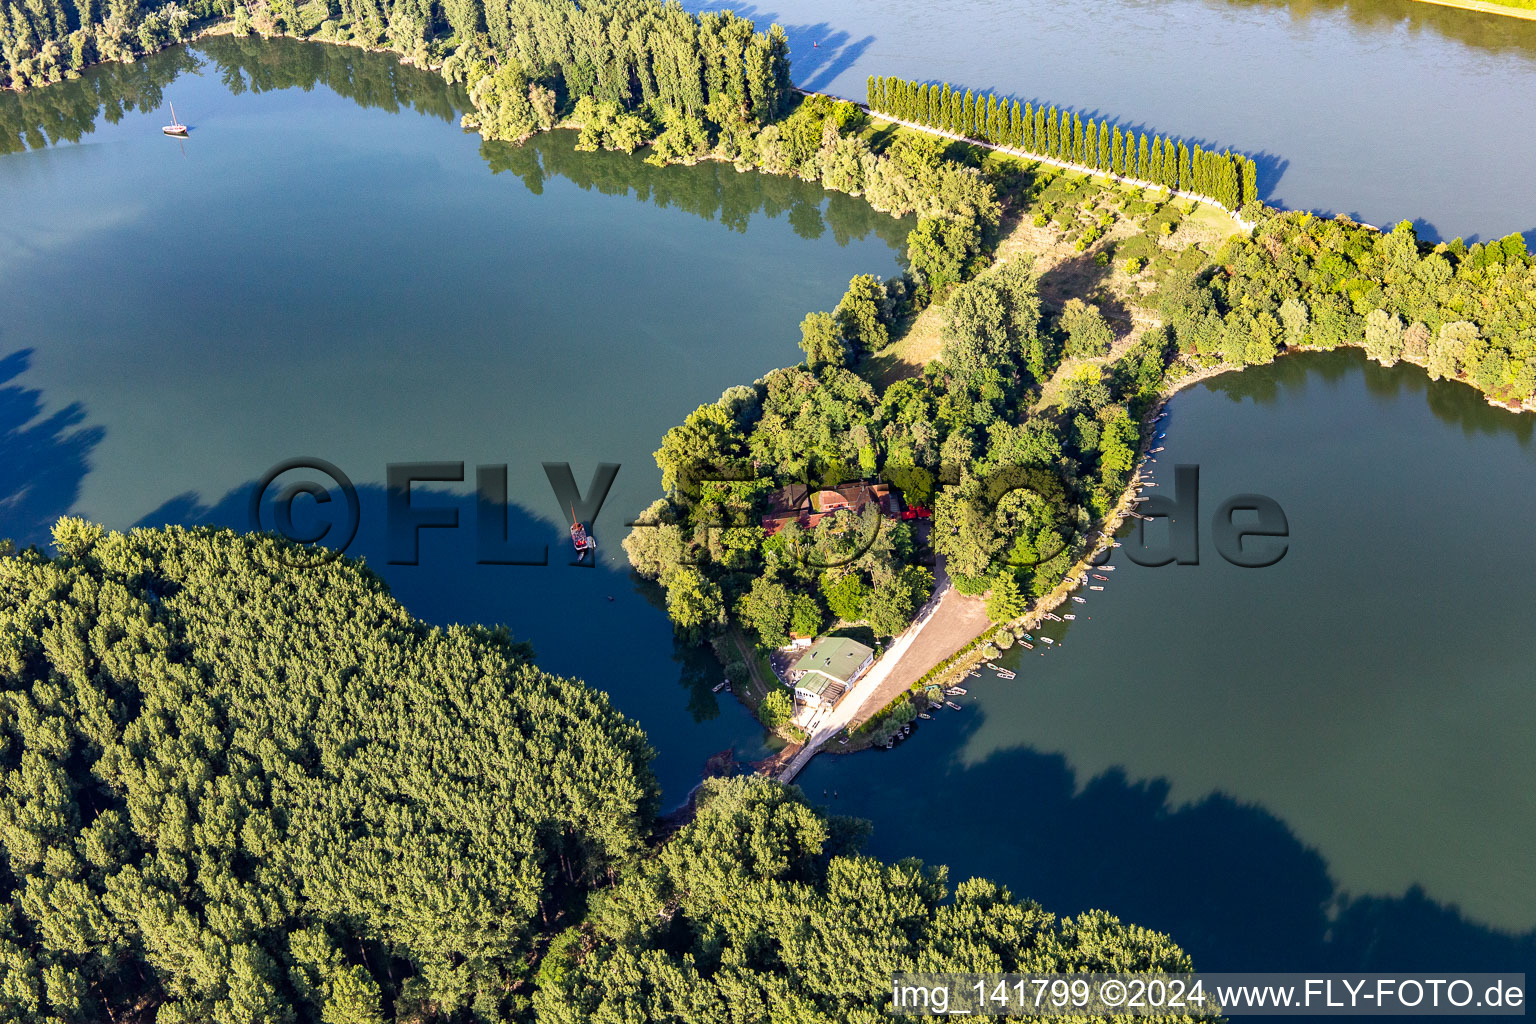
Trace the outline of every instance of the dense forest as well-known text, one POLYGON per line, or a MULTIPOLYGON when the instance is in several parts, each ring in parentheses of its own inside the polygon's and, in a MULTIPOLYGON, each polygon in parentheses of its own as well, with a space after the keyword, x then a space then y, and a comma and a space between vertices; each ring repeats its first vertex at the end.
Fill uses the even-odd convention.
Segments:
POLYGON ((1046 157, 1208 198, 1235 212, 1257 199, 1257 167, 1252 159, 1224 151, 1219 153, 1179 140, 1127 130, 1102 119, 1084 118, 1068 110, 1023 103, 990 93, 983 96, 942 85, 870 75, 867 85, 867 102, 871 111, 953 134, 1046 157))
POLYGON ((1461 379, 1497 401, 1517 406, 1536 397, 1536 264, 1521 235, 1469 246, 1460 240, 1428 246, 1419 241, 1411 224, 1404 222, 1389 232, 1379 232, 1344 219, 1325 220, 1308 214, 1267 212, 1253 235, 1235 237, 1216 257, 1214 266, 1195 279, 1165 288, 1160 300, 1161 314, 1177 333, 1181 347, 1193 355, 1233 363, 1266 361, 1282 348, 1360 346, 1371 358, 1388 365, 1403 360, 1425 366, 1432 379, 1461 379))
POLYGON ((374 575, 348 562, 297 573, 285 567, 281 540, 203 529, 106 534, 78 520, 62 520, 55 531, 58 558, 31 550, 0 558, 0 886, 9 896, 0 920, 0 1021, 283 1021, 371 1021, 390 1007, 400 1019, 498 1019, 507 994, 526 974, 542 924, 580 891, 634 858, 649 834, 659 799, 645 736, 599 692, 540 672, 503 629, 426 627, 410 618, 374 575))
MULTIPOLYGON (((1064 359, 1106 357, 1115 336, 1101 309, 1087 301, 1046 312, 1038 294, 1038 277, 1027 255, 990 265, 1000 223, 1032 205, 1053 176, 1028 170, 1015 158, 953 150, 941 139, 903 130, 872 143, 866 115, 855 106, 814 96, 760 134, 756 147, 762 167, 862 193, 876 208, 920 217, 907 245, 906 273, 894 280, 856 276, 833 311, 809 313, 800 326, 805 363, 731 389, 668 432, 655 455, 667 494, 644 513, 625 544, 633 568, 662 585, 678 633, 697 643, 733 623, 746 627, 765 648, 840 625, 863 624, 878 637, 900 633, 931 591, 934 578, 910 525, 865 514, 824 517, 807 531, 792 522, 771 535, 760 523, 774 489, 801 481, 820 487, 877 478, 900 488, 907 503, 932 508, 929 549, 944 556, 954 583, 966 593, 994 592, 989 609, 998 620, 1009 620, 1064 579, 1076 547, 1124 490, 1141 438, 1139 413, 1161 387, 1178 348, 1170 331, 1149 330, 1104 373, 1094 365, 1066 380, 1052 409, 1034 408, 1064 359), (942 299, 942 352, 922 373, 876 390, 867 362, 920 311, 942 299)), ((727 673, 745 674, 726 647, 727 673)))
POLYGON ((1187 967, 1187 958, 1164 937, 1094 914, 1060 923, 985 881, 947 892, 942 871, 857 857, 863 826, 813 812, 795 791, 763 780, 713 784, 698 820, 657 851, 657 791, 644 734, 584 684, 543 674, 502 628, 428 627, 412 619, 370 572, 348 559, 296 573, 285 564, 286 540, 207 529, 137 530, 123 536, 68 518, 55 527, 56 558, 31 550, 0 555, 0 890, 0 1022, 27 1022, 494 1022, 531 1019, 553 1020, 723 1020, 713 1010, 729 1005, 741 1020, 783 1019, 791 1008, 816 1007, 823 1020, 865 1020, 887 992, 884 970, 942 963, 966 971, 1031 966, 1187 967), (628 971, 636 962, 657 968, 641 980, 628 971))
POLYGON ((826 818, 805 805, 795 791, 761 779, 708 782, 699 795, 699 814, 652 859, 636 866, 617 887, 594 896, 587 922, 559 936, 541 968, 535 1003, 540 1020, 558 1024, 612 1024, 819 1021, 866 1024, 891 1019, 885 1011, 891 974, 900 971, 1189 971, 1189 958, 1166 938, 1096 911, 1060 920, 987 880, 973 879, 950 888, 943 871, 910 860, 888 865, 856 853, 857 823, 826 818))

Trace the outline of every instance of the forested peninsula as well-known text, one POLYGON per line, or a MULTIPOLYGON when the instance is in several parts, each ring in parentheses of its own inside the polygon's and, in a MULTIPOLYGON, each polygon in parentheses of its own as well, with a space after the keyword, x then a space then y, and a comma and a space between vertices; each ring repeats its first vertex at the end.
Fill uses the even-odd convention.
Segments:
POLYGON ((67 518, 54 528, 55 557, 30 549, 0 556, 0 851, 0 1021, 185 1024, 571 1021, 878 1021, 893 970, 1185 970, 1190 961, 1169 939, 1095 912, 1061 920, 983 879, 950 886, 942 868, 877 862, 856 852, 868 826, 810 808, 798 791, 763 779, 712 780, 697 794, 695 819, 668 838, 660 827, 650 749, 641 730, 585 684, 544 674, 504 628, 427 626, 411 618, 374 574, 350 559, 295 573, 287 540, 204 528, 111 532, 67 518))

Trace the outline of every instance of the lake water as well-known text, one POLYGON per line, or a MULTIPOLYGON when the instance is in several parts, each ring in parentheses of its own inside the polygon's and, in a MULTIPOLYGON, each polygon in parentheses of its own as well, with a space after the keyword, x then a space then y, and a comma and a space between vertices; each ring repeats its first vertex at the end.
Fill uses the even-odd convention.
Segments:
POLYGON ((1526 522, 1536 499, 1536 418, 1493 410, 1468 386, 1430 381, 1418 367, 1380 368, 1355 351, 1295 356, 1200 384, 1172 400, 1152 477, 1169 494, 1178 463, 1200 467, 1200 564, 1146 568, 1129 560, 1138 535, 1128 531, 1084 603, 1064 607, 1079 618, 1035 631, 1057 643, 1004 655, 1017 680, 968 679, 963 712, 942 711, 894 751, 814 762, 798 781, 811 793, 836 790, 835 808, 877 821, 874 851, 889 857, 915 855, 1004 880, 1060 912, 1099 906, 1176 935, 1204 969, 1455 969, 1536 967, 1536 674, 1529 659, 1530 609, 1536 606, 1536 548, 1526 522), (1236 568, 1217 555, 1208 525, 1223 500, 1243 492, 1271 496, 1285 512, 1290 533, 1284 558, 1267 569, 1236 568))
MULTIPOLYGON (((437 78, 352 49, 225 39, 90 73, 81 81, 0 100, 0 137, 43 146, 0 156, 0 310, 0 450, 6 452, 0 534, 42 542, 54 517, 71 510, 114 526, 210 521, 246 528, 252 483, 283 459, 315 455, 339 467, 362 491, 361 529, 350 551, 365 556, 413 611, 432 621, 500 621, 534 643, 542 666, 604 687, 650 734, 667 794, 681 800, 713 751, 759 753, 761 730, 736 701, 709 692, 721 673, 705 652, 675 650, 665 614, 631 583, 620 544, 627 522, 661 493, 653 453, 666 429, 725 389, 798 359, 798 323, 808 309, 831 309, 855 273, 893 274, 910 224, 874 212, 860 202, 799 181, 739 174, 727 165, 656 169, 626 155, 574 153, 572 133, 554 133, 522 148, 490 144, 456 127, 463 100, 437 78), (419 566, 387 566, 381 494, 388 462, 464 461, 468 492, 479 464, 507 465, 511 537, 551 545, 549 567, 476 565, 474 508, 463 507, 460 530, 423 530, 419 566), (572 568, 563 513, 540 464, 567 461, 583 493, 600 461, 622 466, 596 524, 598 569, 572 568), (193 130, 186 143, 160 136, 163 93, 193 130), (96 112, 134 106, 113 123, 96 112)), ((430 492, 416 504, 467 503, 430 492)))
POLYGON ((1250 153, 1260 165, 1260 191, 1272 205, 1344 213, 1380 226, 1413 219, 1428 237, 1494 238, 1521 231, 1536 246, 1536 134, 1526 127, 1536 106, 1536 22, 1400 0, 1084 0, 1066 5, 1045 0, 953 0, 942 5, 916 0, 766 0, 735 11, 763 23, 778 19, 788 30, 797 84, 863 100, 869 74, 953 83, 1074 109, 1136 128, 1250 153))
MULTIPOLYGON (((485 144, 455 127, 464 98, 435 78, 350 49, 222 39, 0 102, 0 309, 0 533, 41 542, 53 517, 71 510, 116 526, 211 521, 246 528, 252 483, 281 459, 318 455, 360 485, 362 522, 354 545, 414 612, 432 621, 502 621, 535 643, 541 665, 600 685, 651 735, 668 798, 681 798, 713 751, 761 754, 761 733, 736 702, 709 693, 720 672, 705 652, 677 649, 663 614, 623 570, 622 527, 660 488, 651 453, 665 430, 702 401, 798 357, 796 325, 806 309, 830 308, 853 273, 892 273, 908 227, 815 186, 715 167, 654 169, 621 154, 576 154, 566 133, 518 147, 485 144), (387 463, 431 460, 508 466, 511 536, 550 545, 549 567, 476 566, 470 485, 419 493, 419 504, 459 508, 461 529, 423 531, 419 566, 387 565, 381 492, 387 463), (599 567, 571 568, 543 461, 569 462, 582 490, 600 461, 623 466, 597 524, 599 567), (185 144, 158 136, 165 94, 194 130, 185 144)), ((955 875, 990 874, 1063 913, 1095 905, 1174 934, 1206 968, 1473 969, 1536 967, 1532 709, 1528 611, 1536 594, 1536 552, 1522 518, 1536 496, 1531 419, 1491 410, 1471 390, 1345 354, 1299 357, 1207 383, 1175 400, 1159 469, 1200 464, 1204 515, 1237 491, 1268 493, 1289 513, 1292 551, 1270 570, 1236 570, 1204 543, 1201 566, 1146 569, 1122 563, 1051 656, 1015 654, 1017 682, 976 681, 963 714, 947 712, 893 752, 816 760, 800 780, 811 797, 876 822, 873 852, 949 863, 955 875)), ((1421 209, 1458 198, 1447 185, 1426 193, 1421 209)), ((1218 21, 1259 9, 1196 6, 1218 21)))

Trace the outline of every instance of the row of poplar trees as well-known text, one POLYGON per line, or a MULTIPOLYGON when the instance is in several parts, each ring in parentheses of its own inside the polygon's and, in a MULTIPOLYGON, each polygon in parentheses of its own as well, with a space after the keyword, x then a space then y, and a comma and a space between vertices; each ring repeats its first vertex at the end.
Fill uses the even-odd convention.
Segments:
POLYGON ((875 113, 998 145, 1048 157, 1206 197, 1234 211, 1257 198, 1256 165, 1252 159, 1226 151, 1209 151, 1181 140, 1140 133, 1064 110, 986 94, 981 96, 943 84, 929 84, 889 77, 868 77, 868 107, 875 113))

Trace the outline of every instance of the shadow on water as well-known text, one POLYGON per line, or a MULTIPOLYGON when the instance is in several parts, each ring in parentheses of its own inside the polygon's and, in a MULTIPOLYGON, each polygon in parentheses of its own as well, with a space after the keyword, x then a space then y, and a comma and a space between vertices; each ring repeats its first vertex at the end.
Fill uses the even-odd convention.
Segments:
MULTIPOLYGON (((390 546, 386 488, 377 484, 357 487, 360 512, 356 536, 345 552, 385 579, 396 597, 421 618, 442 625, 460 622, 507 622, 519 637, 541 636, 550 649, 539 652, 541 667, 578 675, 620 697, 634 687, 615 686, 604 676, 622 671, 623 652, 658 646, 655 617, 634 615, 636 604, 665 612, 655 588, 631 575, 617 546, 624 532, 617 516, 595 524, 610 555, 591 566, 575 564, 568 534, 515 504, 507 504, 506 538, 539 565, 477 564, 477 509, 474 497, 413 485, 409 505, 426 513, 449 509, 457 518, 456 528, 422 528, 417 535, 417 565, 391 564, 401 550, 390 546), (604 653, 620 657, 594 656, 593 637, 600 637, 604 653), (530 588, 540 591, 537 603, 525 600, 530 588), (507 595, 514 589, 524 598, 513 605, 507 595)), ((211 525, 243 531, 251 528, 249 503, 257 482, 249 481, 210 506, 191 494, 178 495, 140 519, 135 527, 211 525)), ((712 689, 722 670, 709 650, 671 643, 671 654, 693 723, 720 719, 724 707, 712 689)), ((294 504, 293 519, 297 534, 310 534, 331 521, 315 518, 320 507, 305 499, 294 504)), ((260 510, 263 528, 272 529, 274 508, 269 500, 260 510)), ((742 753, 758 757, 756 747, 742 753)))
MULTIPOLYGON (((1171 804, 1168 779, 1132 781, 1118 768, 1084 780, 1060 756, 1022 747, 997 752, 977 764, 919 764, 935 752, 913 743, 912 748, 873 752, 814 766, 800 781, 809 795, 836 784, 844 796, 829 805, 840 813, 871 814, 879 822, 869 849, 883 858, 917 855, 932 863, 945 863, 963 849, 966 870, 951 881, 974 874, 996 879, 1059 914, 1101 907, 1128 921, 1170 933, 1203 970, 1490 970, 1530 971, 1536 967, 1536 931, 1514 936, 1468 920, 1454 907, 1433 902, 1415 887, 1399 897, 1353 897, 1337 889, 1323 856, 1297 839, 1288 824, 1265 809, 1216 792, 1190 804, 1171 804), (972 800, 975 813, 955 813, 955 800, 972 800), (924 829, 922 822, 944 822, 943 830, 924 829), (909 821, 913 828, 892 829, 893 821, 909 821)), ((963 747, 982 719, 970 715, 949 745, 963 747)), ((950 727, 943 714, 931 728, 950 727)))
POLYGON ((20 92, 0 91, 0 153, 12 153, 67 142, 79 143, 102 120, 115 125, 130 112, 154 110, 162 105, 164 89, 181 74, 199 70, 199 62, 189 50, 179 46, 149 59, 129 64, 107 63, 88 70, 78 79, 20 92))
MULTIPOLYGON (((194 51, 179 46, 132 65, 104 64, 74 81, 19 93, 0 93, 0 154, 84 139, 103 119, 114 124, 128 112, 160 107, 166 87, 181 74, 213 71, 233 94, 322 86, 363 107, 394 112, 409 109, 453 123, 470 105, 466 92, 435 74, 400 64, 394 56, 347 47, 280 39, 213 37, 198 42, 194 51)), ((606 195, 625 195, 666 208, 676 208, 744 233, 757 212, 773 218, 786 214, 797 235, 814 241, 830 231, 840 247, 873 234, 900 251, 916 220, 893 218, 846 194, 807 188, 804 182, 784 176, 738 173, 732 165, 711 161, 694 166, 653 167, 630 153, 575 151, 571 132, 542 133, 524 144, 482 142, 481 153, 493 173, 510 173, 537 195, 554 176, 606 195)))
POLYGON ((863 201, 839 192, 808 189, 805 183, 789 176, 737 172, 732 165, 710 160, 693 166, 653 167, 634 156, 618 152, 583 152, 573 149, 571 133, 557 132, 536 136, 522 144, 483 142, 480 151, 493 173, 510 173, 537 195, 551 178, 563 178, 583 189, 613 196, 627 195, 664 208, 676 208, 745 234, 755 213, 774 218, 787 214, 796 235, 813 241, 829 231, 840 247, 874 234, 899 251, 904 249, 906 236, 915 225, 913 218, 896 219, 878 212, 863 201))
POLYGON ((16 378, 28 371, 33 351, 25 348, 0 359, 0 461, 0 535, 24 544, 45 544, 54 521, 69 510, 78 498, 81 482, 89 469, 89 456, 105 435, 101 427, 81 427, 87 414, 78 402, 43 417, 42 392, 16 383, 16 378))
MULTIPOLYGON (((876 39, 871 34, 855 41, 847 31, 835 28, 827 22, 803 25, 783 24, 779 14, 749 5, 734 9, 738 16, 754 21, 761 28, 777 23, 784 29, 790 48, 792 70, 797 86, 815 92, 823 89, 856 62, 876 39)), ((691 2, 684 6, 694 12, 717 9, 720 5, 691 2)))
POLYGON ((194 47, 177 46, 131 64, 109 63, 90 68, 78 79, 22 92, 0 92, 0 154, 38 148, 63 142, 80 143, 102 120, 116 125, 128 112, 153 110, 163 105, 165 89, 181 75, 209 71, 205 58, 232 95, 322 85, 363 107, 395 112, 406 109, 454 122, 471 106, 465 91, 436 74, 403 65, 391 55, 338 46, 287 40, 216 36, 198 41, 194 47))
POLYGON ((1210 6, 1220 8, 1286 8, 1294 20, 1303 21, 1316 14, 1343 13, 1351 25, 1379 31, 1401 25, 1413 32, 1430 31, 1480 50, 1522 53, 1536 59, 1536 22, 1517 18, 1496 16, 1410 0, 1204 0, 1210 6))
POLYGON ((1439 421, 1457 427, 1467 437, 1513 437, 1522 448, 1530 449, 1536 433, 1536 416, 1514 414, 1491 406, 1476 389, 1455 381, 1431 381, 1421 366, 1402 362, 1388 368, 1367 365, 1368 358, 1359 348, 1343 348, 1327 352, 1303 352, 1285 356, 1266 366, 1247 367, 1239 373, 1227 373, 1204 381, 1203 386, 1238 403, 1250 400, 1262 405, 1272 404, 1289 394, 1298 395, 1317 383, 1336 385, 1367 368, 1373 371, 1362 375, 1365 389, 1380 397, 1419 395, 1439 421))

